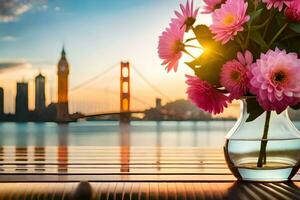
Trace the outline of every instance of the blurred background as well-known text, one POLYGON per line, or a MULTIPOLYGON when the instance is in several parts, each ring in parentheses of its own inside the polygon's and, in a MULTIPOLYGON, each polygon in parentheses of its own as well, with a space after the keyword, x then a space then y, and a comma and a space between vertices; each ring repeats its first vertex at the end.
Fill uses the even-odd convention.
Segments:
MULTIPOLYGON (((95 0, 84 1, 76 0, 0 0, 0 121, 0 140, 2 145, 31 146, 58 145, 63 142, 67 145, 114 146, 122 144, 122 129, 118 121, 132 122, 125 130, 129 133, 131 145, 162 146, 200 146, 221 147, 226 133, 239 115, 239 103, 235 102, 227 108, 223 114, 216 116, 209 115, 198 109, 186 100, 185 75, 194 73, 184 63, 180 64, 178 72, 167 73, 157 55, 158 37, 170 21, 170 16, 174 16, 174 10, 179 8, 178 2, 173 0, 153 0, 149 1, 131 0, 117 0, 113 1, 95 0)), ((198 18, 198 23, 210 24, 210 16, 201 14, 198 18)), ((300 119, 300 115, 295 112, 291 114, 294 120, 300 119)), ((191 58, 185 57, 185 61, 191 58)))

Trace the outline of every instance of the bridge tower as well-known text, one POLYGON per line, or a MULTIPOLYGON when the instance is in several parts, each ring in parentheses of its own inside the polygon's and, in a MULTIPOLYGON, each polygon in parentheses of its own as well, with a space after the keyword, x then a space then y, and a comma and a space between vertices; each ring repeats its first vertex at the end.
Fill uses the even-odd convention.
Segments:
POLYGON ((120 122, 127 123, 130 121, 130 114, 127 112, 130 112, 130 66, 129 62, 121 62, 120 73, 120 110, 121 114, 120 115, 120 122))

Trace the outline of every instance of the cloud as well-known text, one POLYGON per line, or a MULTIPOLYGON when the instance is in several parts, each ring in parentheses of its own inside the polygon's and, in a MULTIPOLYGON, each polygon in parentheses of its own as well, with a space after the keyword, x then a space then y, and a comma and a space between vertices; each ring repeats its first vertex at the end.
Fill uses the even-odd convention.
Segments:
POLYGON ((58 12, 62 9, 61 8, 57 6, 53 9, 58 12))
POLYGON ((38 3, 46 2, 46 0, 0 0, 0 21, 5 22, 10 22, 16 20, 18 16, 19 16, 25 13, 31 9, 34 3, 38 3))
POLYGON ((10 35, 6 35, 6 36, 1 37, 1 41, 9 42, 10 41, 15 41, 17 38, 14 36, 10 35))
POLYGON ((47 10, 48 9, 48 5, 46 4, 45 4, 40 7, 44 10, 47 10))
POLYGON ((6 72, 7 71, 19 69, 23 68, 27 68, 31 67, 31 64, 27 63, 29 62, 23 61, 11 61, 13 62, 9 61, 7 62, 3 61, 5 62, 0 62, 0 73, 6 72))

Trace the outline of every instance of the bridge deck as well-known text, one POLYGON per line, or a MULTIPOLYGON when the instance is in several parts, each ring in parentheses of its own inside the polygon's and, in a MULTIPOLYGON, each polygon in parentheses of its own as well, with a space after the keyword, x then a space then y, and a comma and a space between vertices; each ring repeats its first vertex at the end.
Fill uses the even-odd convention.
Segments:
POLYGON ((28 147, 24 148, 6 147, 0 148, 0 185, 0 199, 16 199, 23 195, 41 197, 40 199, 60 199, 64 196, 67 200, 75 190, 79 181, 89 181, 92 185, 84 185, 85 189, 90 191, 96 199, 131 199, 160 199, 177 199, 218 199, 231 199, 232 195, 246 199, 300 199, 300 174, 295 175, 294 183, 241 183, 236 181, 227 168, 223 156, 222 150, 218 149, 188 148, 136 147, 62 147, 28 147))

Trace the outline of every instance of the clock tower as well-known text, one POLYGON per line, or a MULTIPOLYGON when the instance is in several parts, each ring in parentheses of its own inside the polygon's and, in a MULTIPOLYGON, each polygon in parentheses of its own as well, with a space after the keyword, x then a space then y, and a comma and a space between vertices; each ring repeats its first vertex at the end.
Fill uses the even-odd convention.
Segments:
POLYGON ((69 66, 68 62, 66 58, 66 54, 64 48, 64 46, 61 53, 61 57, 60 59, 57 67, 58 85, 58 93, 57 112, 57 121, 60 122, 68 122, 69 120, 68 98, 68 82, 69 70, 69 66))

